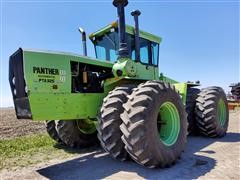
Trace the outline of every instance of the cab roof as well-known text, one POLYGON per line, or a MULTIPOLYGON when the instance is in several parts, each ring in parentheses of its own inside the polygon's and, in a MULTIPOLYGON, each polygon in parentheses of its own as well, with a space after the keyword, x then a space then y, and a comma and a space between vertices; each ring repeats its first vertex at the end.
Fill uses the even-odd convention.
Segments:
MULTIPOLYGON (((114 22, 108 25, 96 32, 90 34, 89 37, 92 41, 96 38, 103 35, 104 34, 111 31, 112 28, 117 29, 118 27, 118 23, 116 22, 114 22)), ((161 37, 157 36, 141 30, 139 30, 139 33, 140 37, 151 41, 153 42, 160 43, 162 39, 161 37)), ((126 33, 128 33, 134 35, 134 27, 130 26, 131 25, 126 25, 126 33)))

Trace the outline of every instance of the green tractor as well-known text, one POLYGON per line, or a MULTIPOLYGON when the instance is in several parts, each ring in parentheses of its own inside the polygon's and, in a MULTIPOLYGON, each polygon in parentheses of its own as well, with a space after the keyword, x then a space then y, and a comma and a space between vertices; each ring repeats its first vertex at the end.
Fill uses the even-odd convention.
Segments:
POLYGON ((82 34, 84 55, 80 55, 58 52, 20 49, 10 56, 9 67, 9 80, 17 118, 22 119, 30 119, 38 121, 46 121, 46 127, 49 134, 56 141, 71 147, 86 147, 94 145, 100 142, 102 147, 114 158, 122 161, 131 158, 138 163, 147 167, 165 167, 174 164, 184 149, 188 133, 199 134, 210 137, 221 137, 226 134, 229 118, 225 93, 222 88, 214 86, 198 90, 199 83, 187 82, 180 83, 159 73, 159 45, 162 39, 155 35, 139 30, 138 17, 141 13, 137 9, 131 13, 135 21, 135 27, 125 25, 124 7, 128 4, 128 0, 114 0, 112 5, 116 6, 119 20, 88 36, 94 45, 97 59, 87 57, 86 40, 86 33, 80 28, 82 34))

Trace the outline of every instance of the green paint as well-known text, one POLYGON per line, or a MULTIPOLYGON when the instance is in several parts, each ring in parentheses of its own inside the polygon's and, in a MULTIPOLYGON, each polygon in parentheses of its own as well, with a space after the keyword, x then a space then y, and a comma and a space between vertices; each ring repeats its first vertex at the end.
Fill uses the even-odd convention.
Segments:
POLYGON ((28 96, 33 120, 41 120, 64 119, 79 119, 96 118, 96 116, 102 103, 102 99, 106 96, 108 92, 114 88, 111 83, 105 86, 106 91, 103 93, 92 93, 88 94, 84 93, 71 93, 71 72, 70 61, 81 62, 87 64, 91 64, 99 66, 112 68, 113 64, 112 63, 95 60, 90 58, 77 55, 60 53, 52 52, 34 51, 28 50, 23 50, 24 60, 24 76, 28 90, 28 96), (40 67, 52 69, 57 69, 60 73, 56 75, 48 74, 40 74, 33 71, 34 67, 40 67), (44 82, 43 83, 42 79, 54 81, 54 83, 44 82), (57 85, 57 89, 53 89, 53 85, 57 85))
POLYGON ((145 65, 139 62, 137 62, 136 65, 136 72, 137 70, 135 78, 137 79, 150 80, 157 80, 159 75, 158 68, 158 67, 153 66, 145 65))
POLYGON ((170 146, 174 144, 177 140, 180 130, 180 119, 179 114, 177 109, 173 103, 166 101, 168 102, 163 103, 160 107, 159 115, 158 120, 158 126, 160 139, 166 146, 170 146))
POLYGON ((170 78, 163 75, 163 73, 160 73, 160 75, 159 80, 170 83, 170 84, 174 84, 178 83, 178 82, 170 78))
POLYGON ((173 84, 178 92, 179 92, 180 95, 183 103, 185 106, 186 102, 187 89, 187 85, 189 84, 185 83, 175 83, 177 84, 173 84))
MULTIPOLYGON (((140 63, 135 63, 129 59, 125 59, 119 60, 114 66, 112 63, 95 60, 90 58, 76 55, 50 52, 23 50, 24 58, 24 74, 28 90, 28 96, 33 120, 71 119, 81 119, 96 118, 96 116, 102 103, 102 99, 106 96, 109 91, 113 89, 116 85, 121 83, 124 79, 135 81, 136 80, 158 80, 158 68, 153 66, 147 66, 140 63), (70 61, 82 62, 83 63, 106 67, 113 67, 113 70, 115 77, 105 81, 105 93, 71 93, 71 72, 70 61), (40 67, 58 69, 60 73, 57 75, 52 75, 38 74, 33 72, 33 67, 40 67), (54 80, 55 83, 39 82, 41 78, 54 80), (115 72, 119 69, 123 71, 122 77, 118 77, 115 72), (53 84, 57 85, 57 89, 53 89, 53 84), (134 74, 132 71, 134 68, 134 74)), ((177 84, 175 86, 183 97, 186 92, 184 90, 185 86, 177 84)))
POLYGON ((115 28, 114 22, 113 24, 110 24, 101 29, 96 32, 90 34, 89 37, 91 39, 94 37, 98 37, 103 35, 104 34, 108 32, 113 28, 115 28))
POLYGON ((125 59, 119 59, 113 66, 113 73, 115 77, 119 77, 117 74, 118 69, 119 70, 122 71, 122 75, 121 77, 128 76, 127 66, 129 66, 128 63, 129 61, 133 61, 132 60, 125 58, 127 59, 123 58, 125 59))
POLYGON ((224 99, 220 99, 217 105, 217 118, 219 122, 222 127, 224 126, 226 121, 227 111, 226 106, 223 100, 224 99))
POLYGON ((130 59, 121 59, 116 63, 114 64, 113 68, 113 72, 115 77, 118 77, 117 73, 117 70, 121 70, 123 73, 121 77, 128 79, 139 80, 157 80, 159 72, 157 67, 153 66, 147 66, 139 62, 135 62, 130 59))
POLYGON ((33 120, 38 120, 65 119, 63 120, 80 119, 95 118, 100 108, 102 103, 102 99, 106 96, 106 93, 91 93, 85 94, 87 93, 63 93, 65 94, 57 93, 33 93, 29 95, 30 105, 32 113, 33 120))
MULTIPOLYGON (((113 23, 108 25, 96 32, 89 35, 89 37, 92 41, 95 36, 95 38, 101 36, 106 33, 110 32, 111 29, 115 29, 116 31, 117 27, 117 22, 115 22, 113 23)), ((140 37, 157 43, 160 43, 162 39, 160 37, 147 32, 140 30, 139 33, 140 37)), ((134 35, 134 27, 127 25, 126 26, 126 33, 134 35)))
MULTIPOLYGON (((76 119, 91 119, 96 118, 102 103, 103 98, 116 86, 130 81, 137 84, 143 81, 150 80, 156 80, 160 79, 168 82, 176 82, 162 75, 162 79, 159 76, 158 68, 154 66, 147 66, 139 62, 135 62, 129 59, 119 59, 117 63, 114 64, 109 62, 105 62, 94 59, 73 54, 65 53, 48 52, 40 51, 23 50, 24 74, 28 91, 28 96, 33 120, 44 120, 63 119, 67 120, 76 119), (104 93, 71 93, 71 71, 70 62, 72 61, 104 67, 113 68, 113 73, 115 77, 105 80, 104 85, 104 93), (46 68, 54 73, 46 74, 36 73, 39 68, 46 68), (116 73, 117 70, 122 70, 123 74, 120 78, 116 73), (44 82, 47 80, 51 79, 50 82, 44 82), (54 84, 57 88, 53 88, 54 84), (46 80, 42 81, 42 79, 46 80)), ((187 85, 183 83, 174 84, 177 90, 179 91, 185 104, 186 90, 187 85)))

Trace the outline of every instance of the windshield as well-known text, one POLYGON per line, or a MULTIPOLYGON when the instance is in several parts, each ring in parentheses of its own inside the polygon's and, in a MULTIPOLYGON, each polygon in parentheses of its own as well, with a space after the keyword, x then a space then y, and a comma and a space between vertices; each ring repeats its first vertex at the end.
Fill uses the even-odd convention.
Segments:
MULTIPOLYGON (((94 42, 96 54, 96 58, 101 60, 108 61, 115 63, 117 60, 118 54, 118 45, 119 47, 118 38, 118 33, 117 31, 113 31, 105 34, 97 38, 94 42)), ((159 44, 148 40, 143 38, 140 38, 140 61, 145 64, 149 64, 157 66, 158 64, 158 54, 159 44)), ((127 44, 130 55, 132 60, 135 60, 135 44, 134 35, 133 35, 126 33, 127 44)))
POLYGON ((117 33, 115 32, 110 32, 112 33, 108 33, 98 38, 95 42, 95 47, 96 55, 97 59, 111 61, 111 62, 115 62, 117 59, 117 52, 116 54, 118 47, 118 42, 117 33))
MULTIPOLYGON (((94 43, 95 47, 96 55, 97 59, 110 61, 111 62, 116 62, 118 55, 118 33, 116 32, 109 32, 111 33, 107 33, 102 36, 97 38, 94 43)), ((135 59, 134 41, 134 37, 132 35, 126 34, 128 49, 130 51, 131 55, 131 59, 135 59)))

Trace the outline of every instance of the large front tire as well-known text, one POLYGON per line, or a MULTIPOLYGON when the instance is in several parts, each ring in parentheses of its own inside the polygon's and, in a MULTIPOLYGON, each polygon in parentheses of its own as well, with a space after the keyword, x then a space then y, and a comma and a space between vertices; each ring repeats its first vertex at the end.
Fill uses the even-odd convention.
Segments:
POLYGON ((209 88, 202 89, 198 96, 196 100, 197 101, 195 109, 196 119, 196 124, 198 128, 200 133, 205 136, 212 137, 223 137, 226 133, 228 126, 229 119, 229 115, 226 96, 222 88, 218 87, 207 87, 209 88))
POLYGON ((122 121, 121 117, 120 119, 120 114, 124 111, 123 106, 124 102, 125 104, 127 100, 127 95, 131 94, 132 86, 122 86, 116 88, 112 91, 109 92, 108 96, 104 98, 102 106, 100 111, 100 115, 98 117, 98 137, 101 143, 101 146, 115 159, 121 160, 122 161, 126 160, 128 155, 126 150, 124 148, 124 144, 121 139, 122 133, 119 126, 121 125, 122 121))
POLYGON ((130 155, 136 162, 150 168, 171 166, 179 158, 186 144, 187 128, 187 119, 184 106, 179 95, 176 91, 174 87, 167 83, 155 81, 149 81, 138 86, 138 88, 134 89, 127 102, 124 106, 125 110, 121 116, 123 123, 120 127, 123 134, 122 139, 125 144, 125 148, 130 155))

